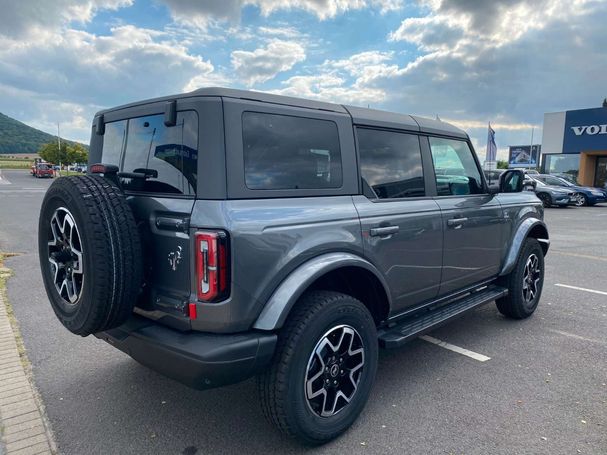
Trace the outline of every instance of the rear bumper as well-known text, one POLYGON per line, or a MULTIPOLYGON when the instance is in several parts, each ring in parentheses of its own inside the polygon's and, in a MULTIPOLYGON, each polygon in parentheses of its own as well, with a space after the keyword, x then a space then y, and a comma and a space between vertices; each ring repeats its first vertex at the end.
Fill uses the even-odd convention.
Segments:
POLYGON ((270 362, 274 352, 277 338, 273 333, 254 331, 235 334, 213 334, 198 332, 180 332, 159 324, 135 314, 126 323, 117 328, 94 335, 129 355, 142 364, 164 375, 196 389, 207 389, 235 383, 246 379, 263 370, 270 362))

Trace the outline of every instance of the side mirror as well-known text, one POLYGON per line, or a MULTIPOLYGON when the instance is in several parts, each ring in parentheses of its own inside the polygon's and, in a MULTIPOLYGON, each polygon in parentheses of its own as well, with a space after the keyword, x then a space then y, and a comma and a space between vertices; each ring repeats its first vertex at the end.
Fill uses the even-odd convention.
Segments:
POLYGON ((537 186, 537 182, 533 180, 529 179, 525 179, 524 182, 523 187, 523 191, 535 191, 535 190, 537 186))
POLYGON ((500 176, 499 185, 499 192, 504 193, 514 193, 523 191, 523 188, 525 177, 524 171, 512 169, 505 172, 500 176))

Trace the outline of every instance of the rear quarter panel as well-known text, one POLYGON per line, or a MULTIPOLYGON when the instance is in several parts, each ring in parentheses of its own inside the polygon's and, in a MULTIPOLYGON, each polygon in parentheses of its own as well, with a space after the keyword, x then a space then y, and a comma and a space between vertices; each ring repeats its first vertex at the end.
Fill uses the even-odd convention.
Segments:
POLYGON ((226 230, 230 236, 231 266, 232 274, 230 299, 219 303, 203 304, 197 320, 192 322, 192 328, 222 332, 246 330, 251 326, 274 291, 283 280, 301 264, 321 254, 340 251, 363 255, 360 223, 351 196, 260 199, 215 201, 203 200, 196 201, 191 220, 194 232, 198 228, 217 228, 226 230))

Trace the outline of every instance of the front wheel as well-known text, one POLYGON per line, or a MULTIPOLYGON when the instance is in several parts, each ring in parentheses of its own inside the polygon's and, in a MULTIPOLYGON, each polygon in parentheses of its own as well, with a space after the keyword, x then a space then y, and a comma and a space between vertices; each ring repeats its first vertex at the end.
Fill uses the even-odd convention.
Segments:
POLYGON ((496 303, 498 310, 505 316, 517 319, 523 319, 531 316, 536 309, 540 299, 543 286, 544 274, 544 253, 538 241, 533 238, 527 238, 523 245, 517 261, 511 273, 504 278, 504 283, 509 292, 507 296, 497 300, 496 303))
POLYGON ((301 298, 281 331, 273 363, 269 370, 258 378, 258 387, 263 411, 267 419, 284 433, 307 444, 316 445, 330 441, 348 429, 361 413, 368 399, 376 373, 378 358, 378 346, 375 322, 366 307, 355 298, 340 293, 327 291, 313 291, 301 298))
POLYGON ((575 195, 575 205, 579 207, 588 205, 588 201, 586 196, 584 194, 580 193, 579 193, 575 195))

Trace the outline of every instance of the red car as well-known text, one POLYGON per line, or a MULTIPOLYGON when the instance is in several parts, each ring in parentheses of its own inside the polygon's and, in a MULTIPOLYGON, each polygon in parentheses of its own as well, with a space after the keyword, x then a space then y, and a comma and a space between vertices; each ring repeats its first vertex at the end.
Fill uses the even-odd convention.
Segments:
POLYGON ((39 178, 43 178, 47 177, 52 178, 54 177, 54 172, 53 167, 46 163, 37 163, 32 166, 31 171, 32 176, 39 178))

